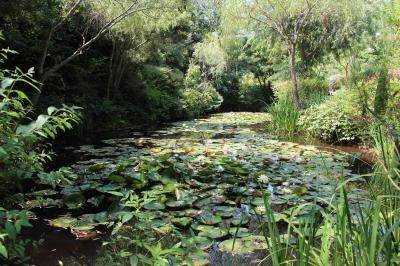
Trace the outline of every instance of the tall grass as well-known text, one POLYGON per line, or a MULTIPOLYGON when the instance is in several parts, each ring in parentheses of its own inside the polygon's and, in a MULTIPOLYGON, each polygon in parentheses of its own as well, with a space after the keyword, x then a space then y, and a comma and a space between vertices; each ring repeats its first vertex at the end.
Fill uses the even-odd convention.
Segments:
POLYGON ((270 260, 274 266, 283 265, 353 265, 357 266, 388 265, 400 265, 400 191, 393 185, 400 179, 399 168, 398 152, 392 138, 388 137, 381 128, 377 127, 375 133, 377 155, 379 159, 375 172, 370 175, 370 182, 371 188, 368 197, 358 199, 358 202, 350 201, 347 192, 348 183, 354 179, 342 180, 336 188, 330 201, 324 201, 320 199, 315 199, 319 204, 307 204, 298 206, 287 220, 287 227, 283 230, 277 230, 281 227, 274 219, 273 210, 268 194, 263 195, 266 212, 264 216, 266 225, 264 232, 265 238, 269 245, 269 256, 264 260, 270 260), (306 207, 309 212, 306 218, 296 223, 296 214, 306 207), (378 191, 372 187, 377 185, 381 186, 378 191), (292 237, 296 239, 295 243, 290 243, 292 237), (318 205, 325 208, 318 208, 318 205))
POLYGON ((272 129, 276 130, 292 135, 297 131, 297 123, 300 117, 300 113, 294 102, 288 99, 280 99, 267 108, 267 112, 270 114, 271 118, 270 124, 272 129))

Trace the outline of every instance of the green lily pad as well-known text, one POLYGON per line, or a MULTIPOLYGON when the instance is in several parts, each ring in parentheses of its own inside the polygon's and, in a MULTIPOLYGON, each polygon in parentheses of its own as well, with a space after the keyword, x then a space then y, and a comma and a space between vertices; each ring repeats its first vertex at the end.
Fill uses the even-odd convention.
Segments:
POLYGON ((61 216, 55 219, 53 219, 49 221, 49 225, 56 228, 68 228, 72 227, 77 223, 77 219, 67 215, 68 216, 61 216))
POLYGON ((143 207, 148 210, 161 210, 165 209, 165 205, 162 203, 158 201, 154 200, 150 202, 145 204, 144 205, 143 207))
POLYGON ((82 193, 75 193, 67 195, 66 194, 63 198, 63 201, 66 206, 71 209, 74 209, 82 207, 85 204, 86 200, 86 199, 82 193))
POLYGON ((235 236, 239 238, 250 236, 251 234, 247 228, 243 228, 241 227, 240 226, 239 231, 237 227, 232 227, 229 229, 229 233, 233 236, 237 235, 235 236))
POLYGON ((172 218, 171 221, 173 224, 181 227, 186 227, 190 225, 192 223, 193 219, 189 217, 181 217, 177 218, 172 218))
POLYGON ((224 241, 219 244, 219 250, 222 252, 231 253, 237 255, 242 255, 252 253, 257 250, 266 249, 268 248, 267 242, 263 236, 259 236, 255 235, 236 239, 236 241, 233 240, 235 239, 229 239, 224 241))
POLYGON ((306 187, 302 186, 301 187, 297 187, 292 189, 293 192, 299 196, 302 196, 308 192, 308 189, 306 187))
POLYGON ((122 183, 126 182, 126 179, 120 175, 114 174, 113 174, 109 176, 109 178, 112 182, 117 183, 122 183))
POLYGON ((199 218, 199 221, 204 224, 208 225, 212 225, 220 223, 222 221, 222 217, 218 215, 214 215, 213 213, 209 212, 203 212, 199 218))
POLYGON ((215 213, 224 218, 229 218, 235 215, 236 213, 236 208, 235 208, 231 206, 216 206, 211 209, 215 212, 215 213))
MULTIPOLYGON (((201 251, 197 251, 194 253, 189 255, 190 259, 193 261, 193 265, 196 266, 204 266, 209 265, 210 261, 209 260, 210 256, 207 252, 201 251)), ((188 264, 183 264, 186 265, 188 264)))
POLYGON ((194 246, 195 246, 200 249, 203 250, 209 249, 213 244, 213 240, 210 239, 206 237, 196 236, 189 238, 184 240, 182 244, 183 247, 194 246))
POLYGON ((88 167, 88 170, 92 172, 98 172, 105 169, 105 164, 103 163, 97 163, 88 167))
POLYGON ((210 227, 209 229, 205 231, 201 231, 198 235, 198 236, 207 237, 213 239, 219 239, 224 237, 228 235, 229 233, 228 229, 224 229, 216 227, 210 227))
POLYGON ((231 223, 235 226, 237 226, 241 224, 241 225, 245 225, 249 223, 250 219, 247 215, 243 218, 243 216, 235 216, 235 217, 231 219, 231 223))

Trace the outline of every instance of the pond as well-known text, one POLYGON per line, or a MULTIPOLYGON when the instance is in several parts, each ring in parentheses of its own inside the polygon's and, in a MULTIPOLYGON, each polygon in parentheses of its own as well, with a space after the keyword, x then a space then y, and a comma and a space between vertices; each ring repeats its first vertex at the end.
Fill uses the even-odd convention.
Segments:
MULTIPOLYGON (((171 225, 184 232, 194 232, 198 246, 204 251, 204 256, 196 257, 200 265, 206 265, 216 252, 241 254, 267 248, 258 227, 265 212, 263 193, 269 194, 275 213, 275 220, 284 222, 297 205, 314 201, 322 208, 326 207, 326 202, 331 199, 339 179, 355 177, 351 167, 349 153, 315 146, 282 141, 264 131, 262 126, 267 123, 268 115, 264 113, 222 113, 207 118, 174 123, 160 130, 145 132, 131 132, 130 137, 102 140, 93 144, 65 149, 75 179, 73 183, 60 184, 58 188, 36 192, 25 205, 33 210, 37 216, 35 233, 26 233, 33 239, 43 238, 46 242, 39 250, 31 253, 35 265, 59 265, 59 261, 71 266, 75 260, 89 265, 97 255, 100 245, 99 239, 105 238, 109 232, 105 228, 106 223, 116 219, 121 212, 127 212, 126 206, 122 206, 117 202, 128 193, 145 196, 150 199, 143 206, 141 213, 152 217, 152 227, 171 225), (233 235, 239 239, 235 248, 231 251, 233 235), (45 194, 48 200, 43 200, 45 194)), ((348 195, 350 203, 358 201, 363 192, 355 186, 348 195)), ((299 221, 307 215, 307 208, 295 218, 299 221)))

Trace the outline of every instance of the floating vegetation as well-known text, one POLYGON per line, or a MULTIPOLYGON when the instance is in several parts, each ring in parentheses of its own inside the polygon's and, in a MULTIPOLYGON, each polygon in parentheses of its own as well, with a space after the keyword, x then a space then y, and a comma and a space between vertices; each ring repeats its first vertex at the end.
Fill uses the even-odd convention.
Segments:
MULTIPOLYGON (((263 196, 264 192, 270 194, 276 220, 284 222, 291 213, 293 207, 302 203, 315 202, 323 209, 331 198, 338 180, 336 176, 352 177, 346 154, 334 153, 320 150, 315 147, 287 142, 281 142, 266 134, 256 130, 256 124, 265 122, 268 118, 267 114, 237 113, 228 113, 188 122, 174 123, 171 127, 142 136, 126 139, 112 139, 103 141, 104 146, 81 146, 73 151, 81 156, 81 160, 70 167, 79 177, 75 183, 60 185, 57 191, 42 191, 56 202, 60 201, 71 214, 49 221, 51 226, 59 228, 69 228, 76 234, 87 235, 89 231, 97 231, 99 226, 117 221, 134 223, 131 212, 139 205, 129 204, 127 198, 135 194, 142 204, 141 215, 150 217, 151 228, 174 226, 184 234, 190 231, 194 234, 194 238, 187 234, 193 244, 204 250, 210 249, 215 240, 219 242, 220 251, 235 254, 242 254, 266 248, 266 240, 260 236, 261 232, 256 218, 265 214, 263 196), (88 211, 92 209, 108 210, 94 214, 88 211)), ((361 192, 354 190, 349 196, 350 201, 359 197, 361 192)), ((308 213, 298 213, 297 221, 301 221, 308 213)), ((134 226, 150 226, 137 221, 134 226)), ((199 260, 204 261, 205 255, 196 255, 199 260)), ((52 203, 47 201, 44 205, 48 208, 52 203)))

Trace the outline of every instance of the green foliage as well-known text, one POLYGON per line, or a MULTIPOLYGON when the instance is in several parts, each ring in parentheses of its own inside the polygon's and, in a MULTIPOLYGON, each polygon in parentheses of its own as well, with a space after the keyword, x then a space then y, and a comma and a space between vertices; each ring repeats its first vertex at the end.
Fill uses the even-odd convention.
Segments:
POLYGON ((20 236, 22 228, 31 227, 33 226, 29 223, 28 215, 27 211, 20 211, 16 210, 8 211, 0 207, 0 262, 5 261, 9 263, 18 264, 18 265, 27 263, 29 259, 25 254, 25 249, 28 244, 36 245, 39 243, 32 243, 28 240, 23 240, 20 236))
POLYGON ((29 99, 23 91, 17 89, 18 84, 25 83, 34 87, 35 82, 32 78, 33 70, 27 73, 23 73, 20 69, 16 68, 16 71, 0 70, 0 81, 2 85, 0 95, 1 99, 0 106, 0 167, 0 178, 6 190, 12 191, 16 188, 22 189, 23 180, 34 179, 36 173, 43 171, 42 163, 50 158, 50 154, 44 151, 46 138, 54 139, 56 134, 72 128, 72 124, 78 122, 78 117, 76 112, 77 108, 65 106, 59 109, 54 107, 49 107, 46 115, 40 115, 28 124, 21 124, 21 121, 29 119, 29 113, 31 108, 29 99))
POLYGON ((148 105, 149 119, 153 121, 158 120, 165 121, 170 119, 179 117, 182 109, 180 105, 178 89, 183 87, 184 77, 183 73, 177 69, 172 69, 166 66, 164 67, 160 67, 151 65, 147 65, 143 67, 142 78, 144 84, 146 104, 148 105))
POLYGON ((270 104, 273 99, 273 95, 272 86, 271 82, 260 83, 255 79, 254 75, 249 74, 247 75, 243 75, 240 80, 239 89, 239 101, 240 107, 246 110, 259 112, 258 111, 265 110, 266 105, 270 104))
MULTIPOLYGON (((328 83, 324 80, 314 79, 303 79, 298 81, 298 88, 301 99, 302 99, 303 107, 307 108, 315 104, 317 105, 322 103, 328 95, 329 91, 329 87, 328 83)), ((283 99, 288 98, 293 99, 292 92, 291 82, 289 81, 276 82, 274 91, 279 99, 283 99)))
POLYGON ((297 125, 300 115, 300 113, 293 101, 289 99, 283 99, 276 102, 269 106, 267 110, 271 117, 270 125, 272 129, 273 129, 292 135, 298 131, 298 127, 297 125))
POLYGON ((105 265, 162 265, 179 264, 187 261, 187 257, 190 253, 194 253, 198 250, 194 246, 183 249, 180 241, 181 235, 172 224, 166 224, 158 219, 158 217, 153 213, 146 211, 146 205, 156 200, 158 195, 149 193, 142 197, 132 193, 127 193, 121 200, 121 204, 132 209, 128 212, 120 212, 121 221, 116 224, 109 224, 109 226, 114 226, 113 233, 109 240, 103 243, 102 256, 96 260, 98 264, 105 265))
POLYGON ((305 110, 299 121, 299 127, 307 134, 313 137, 318 138, 330 143, 349 143, 356 142, 360 139, 360 135, 362 123, 357 116, 359 112, 356 102, 352 101, 352 93, 344 90, 336 92, 336 95, 329 98, 323 103, 319 105, 315 105, 305 110))
POLYGON ((374 113, 379 116, 385 114, 387 108, 389 97, 389 90, 388 85, 389 87, 388 72, 388 71, 385 67, 384 69, 380 71, 375 95, 374 108, 374 113))
POLYGON ((201 76, 202 74, 199 66, 195 64, 190 64, 186 75, 185 82, 185 88, 181 92, 181 102, 182 106, 185 116, 192 118, 194 117, 198 117, 216 109, 220 106, 223 100, 221 96, 214 87, 211 82, 203 81, 201 76))
POLYGON ((222 97, 211 84, 207 83, 202 83, 195 88, 185 88, 182 93, 182 106, 188 117, 198 117, 216 109, 221 105, 222 101, 222 97))
MULTIPOLYGON (((46 143, 49 139, 54 139, 56 134, 72 128, 72 124, 78 122, 77 107, 69 107, 65 106, 61 108, 49 107, 46 114, 41 114, 36 119, 32 112, 32 106, 28 97, 19 87, 27 86, 37 90, 36 82, 33 78, 33 67, 26 74, 16 66, 15 70, 0 69, 0 181, 2 185, 0 189, 0 204, 15 205, 12 193, 32 191, 32 183, 54 186, 69 181, 64 175, 66 171, 62 170, 49 173, 44 172, 43 163, 51 158, 46 143)), ((25 248, 28 244, 37 245, 28 240, 24 240, 19 237, 22 228, 31 226, 28 219, 27 211, 7 210, 0 208, 0 259, 8 264, 25 264, 28 259, 25 255, 25 248)), ((8 49, 1 49, 0 54, 2 60, 7 58, 8 49)))

